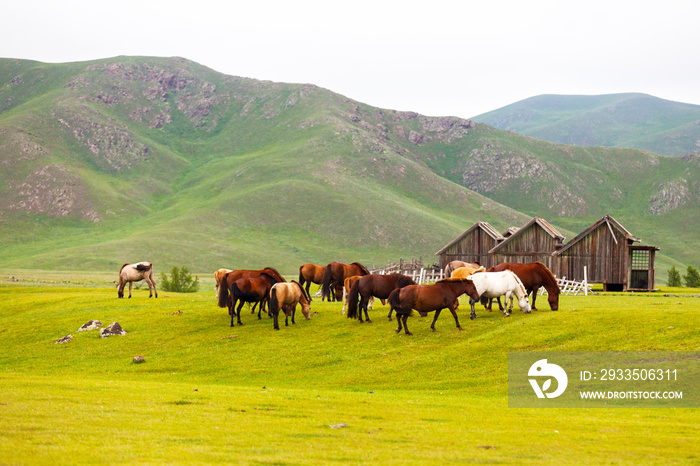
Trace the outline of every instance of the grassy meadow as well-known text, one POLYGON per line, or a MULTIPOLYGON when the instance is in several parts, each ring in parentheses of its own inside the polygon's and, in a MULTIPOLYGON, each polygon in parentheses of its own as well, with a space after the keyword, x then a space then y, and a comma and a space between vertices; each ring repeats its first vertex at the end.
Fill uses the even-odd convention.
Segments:
POLYGON ((261 464, 303 464, 588 463, 593 464, 698 463, 699 409, 511 409, 507 401, 507 356, 509 351, 700 350, 700 298, 683 289, 667 289, 653 294, 603 294, 561 297, 559 312, 550 312, 545 298, 530 316, 516 310, 510 318, 477 307, 478 320, 470 321, 466 301, 458 312, 464 331, 457 330, 448 311, 440 316, 435 334, 428 329, 432 318, 409 317, 413 336, 395 335, 396 321, 387 322, 388 307, 377 302, 369 323, 362 324, 341 314, 341 304, 313 301, 309 322, 298 312, 296 324, 274 331, 268 317, 259 320, 244 308, 243 325, 230 328, 227 312, 216 306, 212 279, 203 275, 200 293, 182 294, 160 291, 158 299, 149 299, 146 285, 134 290, 132 299, 117 300, 113 274, 87 275, 29 271, 0 273, 0 422, 0 464, 201 464, 224 463, 261 464), (77 332, 90 319, 119 323, 129 334, 101 339, 97 331, 77 332), (70 333, 74 340, 61 345, 54 342, 70 333), (134 364, 134 356, 144 356, 145 363, 134 364))

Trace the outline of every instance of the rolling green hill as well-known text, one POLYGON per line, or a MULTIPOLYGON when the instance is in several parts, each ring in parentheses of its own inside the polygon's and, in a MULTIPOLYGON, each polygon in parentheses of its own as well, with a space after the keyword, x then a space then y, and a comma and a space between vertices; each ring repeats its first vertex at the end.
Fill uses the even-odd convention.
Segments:
POLYGON ((594 96, 558 95, 542 95, 523 100, 493 111, 474 117, 475 121, 547 141, 582 146, 602 146, 635 148, 671 156, 676 156, 700 153, 700 106, 670 101, 643 94, 627 93, 594 96))
POLYGON ((412 113, 374 108, 312 85, 275 83, 227 76, 180 58, 119 57, 98 61, 55 65, 8 59, 0 62, 0 268, 115 270, 124 262, 151 259, 161 271, 183 264, 196 271, 272 265, 289 274, 305 262, 326 263, 335 260, 382 264, 400 257, 420 256, 430 264, 436 251, 478 220, 487 220, 500 229, 524 224, 533 215, 544 216, 571 237, 604 214, 611 214, 647 243, 662 246, 663 263, 700 263, 700 253, 688 248, 698 227, 700 163, 697 157, 673 158, 635 150, 576 147, 547 143, 454 117, 432 118, 412 113))

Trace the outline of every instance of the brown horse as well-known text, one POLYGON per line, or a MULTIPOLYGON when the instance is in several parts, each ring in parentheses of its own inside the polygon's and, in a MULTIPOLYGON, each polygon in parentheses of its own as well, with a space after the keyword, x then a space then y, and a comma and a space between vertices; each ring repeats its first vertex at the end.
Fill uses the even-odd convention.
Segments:
POLYGON ((236 302, 240 302, 236 311, 238 325, 242 325, 240 318, 240 312, 244 303, 260 303, 258 315, 258 319, 261 319, 260 311, 264 310, 266 303, 269 299, 270 290, 274 284, 278 283, 278 279, 272 275, 267 273, 263 273, 257 276, 245 278, 241 278, 235 281, 231 286, 232 305, 231 308, 231 327, 233 327, 234 312, 233 311, 236 302))
POLYGON ((279 331, 278 317, 280 309, 283 309, 285 316, 285 326, 288 326, 288 318, 291 313, 292 323, 295 324, 294 316, 297 304, 302 304, 301 310, 306 319, 309 320, 311 298, 300 283, 292 280, 292 282, 282 283, 277 283, 272 286, 270 293, 269 309, 274 319, 274 329, 279 331))
MULTIPOLYGON (((496 271, 510 270, 514 272, 522 282, 526 289, 528 294, 532 293, 532 301, 531 310, 536 311, 535 303, 537 294, 540 287, 544 287, 547 291, 549 304, 552 311, 557 311, 559 303, 559 296, 561 292, 556 279, 553 274, 543 263, 537 261, 530 263, 512 263, 508 262, 497 265, 488 269, 489 272, 496 271)), ((503 310, 499 297, 498 302, 500 310, 503 310)), ((491 312, 491 302, 489 302, 487 307, 491 312)))
POLYGON ((218 300, 219 293, 219 289, 221 280, 224 275, 233 271, 232 269, 221 268, 214 272, 216 296, 218 300))
MULTIPOLYGON (((386 275, 374 274, 366 275, 359 278, 353 285, 348 296, 348 318, 358 318, 363 323, 362 312, 364 310, 367 323, 371 321, 368 314, 368 303, 370 298, 374 297, 386 300, 395 289, 415 284, 414 280, 406 275, 396 273, 386 275)), ((391 308, 388 316, 391 321, 391 308)))
POLYGON ((456 312, 459 296, 466 293, 472 298, 480 298, 473 283, 470 279, 459 279, 447 278, 430 285, 411 285, 394 290, 389 296, 388 301, 392 309, 396 311, 398 326, 396 333, 400 332, 402 328, 402 320, 406 335, 412 335, 407 326, 407 319, 413 309, 417 310, 423 315, 428 312, 436 312, 431 328, 435 332, 435 324, 442 309, 448 308, 454 317, 458 329, 462 330, 456 312))
POLYGON ((144 280, 146 281, 149 287, 149 299, 153 296, 154 291, 156 299, 158 296, 155 282, 153 278, 153 265, 149 262, 137 262, 139 263, 131 264, 127 263, 122 266, 119 273, 118 284, 118 298, 124 298, 124 289, 127 282, 129 285, 129 298, 132 298, 132 283, 144 280))
POLYGON ((477 262, 472 263, 456 260, 449 262, 445 269, 445 278, 449 278, 452 276, 452 272, 458 268, 463 267, 476 268, 481 267, 481 263, 477 262))
POLYGON ((335 301, 342 301, 342 291, 345 278, 357 275, 368 275, 369 271, 362 264, 355 262, 348 264, 337 262, 332 262, 327 265, 324 274, 322 284, 322 299, 328 298, 331 301, 331 287, 335 287, 335 301))
MULTIPOLYGON (((348 277, 344 280, 344 284, 343 291, 344 301, 342 310, 342 314, 346 314, 346 309, 349 301, 349 297, 350 291, 352 287, 356 281, 364 276, 355 275, 357 276, 348 277)), ((372 304, 375 298, 371 297, 368 306, 373 309, 372 304)), ((386 304, 384 300, 382 300, 382 304, 386 304)))
POLYGON ((232 298, 230 294, 230 290, 233 283, 240 278, 247 278, 261 275, 263 273, 267 273, 276 278, 278 282, 284 282, 286 281, 277 270, 271 267, 267 267, 260 270, 235 270, 223 275, 220 283, 218 305, 221 308, 228 308, 230 315, 233 307, 232 298))
POLYGON ((327 267, 319 265, 308 263, 299 267, 299 282, 302 286, 306 283, 305 292, 310 295, 310 284, 313 283, 320 285, 322 284, 324 273, 327 267))

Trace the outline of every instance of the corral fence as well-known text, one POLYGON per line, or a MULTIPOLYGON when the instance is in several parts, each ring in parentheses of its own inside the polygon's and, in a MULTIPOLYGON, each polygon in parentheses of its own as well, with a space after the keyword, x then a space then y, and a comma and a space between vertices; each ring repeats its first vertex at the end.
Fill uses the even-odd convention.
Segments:
POLYGON ((370 273, 375 274, 387 274, 400 273, 409 276, 418 284, 427 284, 436 282, 444 277, 444 272, 437 263, 426 267, 423 263, 422 258, 407 260, 401 258, 397 261, 388 261, 387 266, 379 267, 374 266, 370 269, 370 273))
MULTIPOLYGON (((557 282, 561 291, 561 294, 568 295, 577 295, 582 293, 586 296, 593 294, 592 287, 587 281, 587 267, 584 266, 584 277, 583 281, 567 280, 566 277, 557 278, 557 282)), ((542 286, 539 290, 539 295, 547 294, 546 289, 542 286)))

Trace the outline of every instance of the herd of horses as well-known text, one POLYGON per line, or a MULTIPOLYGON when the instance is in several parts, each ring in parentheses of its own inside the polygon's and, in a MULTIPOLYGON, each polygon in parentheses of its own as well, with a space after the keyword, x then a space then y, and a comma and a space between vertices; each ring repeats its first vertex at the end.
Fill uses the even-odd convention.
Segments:
MULTIPOLYGON (((433 284, 419 285, 410 277, 402 274, 372 274, 359 262, 350 263, 332 262, 327 265, 305 264, 300 267, 298 280, 287 282, 277 270, 271 267, 255 270, 219 269, 214 273, 218 306, 229 310, 230 326, 234 327, 234 318, 241 326, 241 310, 245 303, 252 304, 252 314, 258 307, 258 320, 265 311, 273 319, 273 328, 279 330, 279 313, 284 312, 286 325, 293 324, 298 304, 305 318, 310 320, 310 305, 312 300, 309 289, 312 282, 320 286, 322 300, 341 301, 345 297, 343 312, 347 309, 347 317, 370 322, 368 310, 375 298, 390 304, 389 321, 395 311, 398 324, 397 333, 404 332, 411 335, 406 321, 415 309, 424 317, 430 312, 436 312, 430 328, 435 332, 435 324, 442 310, 449 309, 458 329, 462 329, 456 312, 461 294, 468 296, 471 309, 470 319, 476 318, 475 305, 478 301, 491 312, 493 299, 497 299, 500 310, 508 317, 512 311, 515 297, 522 312, 530 313, 534 309, 538 290, 542 287, 546 289, 551 310, 556 312, 561 291, 552 272, 542 262, 522 263, 502 263, 487 270, 479 264, 453 261, 445 269, 445 278, 433 284), (532 295, 532 306, 529 302, 528 295, 532 295), (500 300, 502 296, 505 300, 503 306, 500 300)), ((123 299, 125 283, 129 283, 129 299, 131 296, 131 282, 146 280, 149 286, 150 297, 157 293, 153 276, 153 265, 147 261, 134 264, 124 264, 119 273, 118 297, 123 299)))

